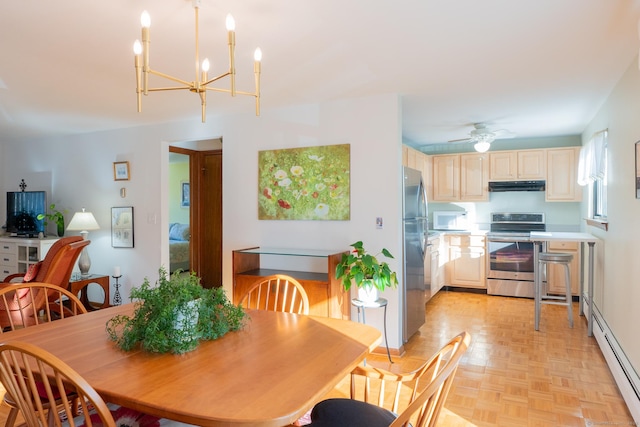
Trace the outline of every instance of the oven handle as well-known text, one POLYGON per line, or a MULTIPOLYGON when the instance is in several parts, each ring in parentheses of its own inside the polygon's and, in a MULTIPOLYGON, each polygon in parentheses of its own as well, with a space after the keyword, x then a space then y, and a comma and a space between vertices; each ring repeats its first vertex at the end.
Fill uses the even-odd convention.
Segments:
POLYGON ((503 237, 488 237, 487 240, 489 242, 511 242, 516 243, 531 242, 531 240, 527 238, 523 238, 503 237))

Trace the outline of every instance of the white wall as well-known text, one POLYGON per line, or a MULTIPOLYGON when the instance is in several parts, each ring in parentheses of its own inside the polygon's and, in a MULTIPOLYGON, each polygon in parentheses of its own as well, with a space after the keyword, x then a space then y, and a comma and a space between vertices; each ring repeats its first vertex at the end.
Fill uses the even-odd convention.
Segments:
MULTIPOLYGON (((588 231, 604 240, 602 245, 596 245, 598 258, 597 265, 605 265, 603 276, 595 282, 596 289, 594 301, 637 372, 640 372, 640 342, 637 329, 640 322, 640 311, 637 304, 640 299, 640 262, 638 262, 638 242, 640 242, 640 200, 635 198, 635 143, 640 140, 640 121, 637 116, 640 111, 640 72, 637 67, 638 62, 637 58, 631 64, 596 116, 583 134, 583 142, 588 141, 594 133, 605 128, 609 129, 608 174, 608 216, 609 228, 606 232, 596 228, 588 227, 588 231)), ((583 217, 587 216, 587 203, 583 205, 583 217)))
MULTIPOLYGON (((0 163, 0 186, 5 191, 12 190, 23 177, 29 185, 51 182, 51 201, 73 213, 83 207, 93 212, 102 228, 89 234, 92 272, 110 274, 116 265, 121 266, 123 299, 127 301, 130 288, 141 284, 145 276, 155 280, 160 264, 168 265, 168 146, 173 143, 223 137, 223 281, 227 294, 231 295, 231 251, 248 245, 349 250, 349 244, 361 239, 372 252, 386 246, 400 261, 402 249, 400 216, 401 116, 399 96, 392 94, 274 110, 264 108, 259 118, 250 113, 215 119, 209 117, 206 124, 201 124, 196 113, 191 121, 32 141, 27 144, 5 144, 0 163), (351 221, 257 221, 257 154, 259 150, 351 143, 351 221), (110 238, 110 209, 114 206, 134 206, 135 249, 112 249, 110 238), (113 181, 112 162, 127 160, 131 166, 131 181, 113 181), (375 228, 375 217, 383 217, 385 226, 381 231, 375 228), (122 186, 127 188, 127 198, 119 197, 122 186)), ((389 300, 388 324, 390 345, 397 348, 401 343, 401 326, 398 314, 400 290, 384 293, 389 300)), ((368 322, 382 329, 382 313, 373 312, 366 317, 368 322)), ((402 267, 397 263, 398 276, 402 278, 402 267)))

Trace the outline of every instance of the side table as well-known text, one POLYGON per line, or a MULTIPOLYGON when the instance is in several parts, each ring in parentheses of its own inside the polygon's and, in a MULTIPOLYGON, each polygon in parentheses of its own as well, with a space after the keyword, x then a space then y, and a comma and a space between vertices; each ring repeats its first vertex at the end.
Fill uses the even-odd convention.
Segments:
POLYGON ((75 295, 80 294, 80 299, 88 311, 92 311, 109 307, 110 305, 110 276, 106 275, 92 274, 87 276, 78 276, 77 278, 71 277, 68 289, 71 292, 75 295), (89 300, 87 288, 91 284, 96 284, 102 288, 104 292, 104 300, 101 302, 93 302, 89 300))
POLYGON ((358 312, 358 321, 364 324, 366 323, 365 314, 365 308, 384 308, 384 319, 383 324, 385 341, 385 345, 389 362, 393 363, 392 359, 390 355, 390 350, 388 344, 386 323, 387 321, 387 307, 388 301, 384 298, 379 298, 373 302, 365 302, 356 298, 351 300, 352 305, 356 307, 358 312), (362 314, 362 320, 360 319, 362 314))

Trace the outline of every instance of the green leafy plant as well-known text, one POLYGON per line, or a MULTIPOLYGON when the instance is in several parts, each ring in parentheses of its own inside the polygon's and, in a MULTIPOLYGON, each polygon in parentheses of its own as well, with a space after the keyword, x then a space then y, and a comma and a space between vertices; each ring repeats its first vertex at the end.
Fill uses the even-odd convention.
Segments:
POLYGON ((48 221, 51 221, 56 224, 59 237, 63 236, 64 230, 64 216, 67 212, 65 209, 64 213, 56 209, 55 204, 50 204, 49 208, 52 213, 44 213, 38 214, 36 218, 39 220, 45 219, 44 224, 46 226, 48 225, 48 221))
POLYGON ((368 254, 364 248, 362 240, 349 245, 355 248, 348 254, 343 254, 340 263, 337 264, 335 272, 336 279, 342 279, 344 289, 348 291, 353 283, 359 288, 372 286, 383 292, 386 287, 396 287, 398 283, 396 273, 392 271, 387 262, 380 262, 376 257, 383 254, 386 258, 395 259, 387 249, 383 248, 381 252, 375 255, 368 254))
POLYGON ((169 352, 179 354, 194 350, 198 345, 200 340, 213 340, 221 337, 230 331, 238 330, 244 326, 245 312, 241 307, 235 306, 228 300, 222 288, 207 289, 202 287, 199 279, 194 273, 186 274, 177 271, 169 277, 165 269, 160 267, 158 280, 153 288, 147 277, 140 287, 131 289, 131 298, 136 304, 133 316, 117 315, 107 321, 106 330, 110 339, 116 342, 121 349, 128 351, 140 346, 147 351, 157 353, 165 353, 169 352), (197 314, 193 313, 191 306, 197 306, 197 314))

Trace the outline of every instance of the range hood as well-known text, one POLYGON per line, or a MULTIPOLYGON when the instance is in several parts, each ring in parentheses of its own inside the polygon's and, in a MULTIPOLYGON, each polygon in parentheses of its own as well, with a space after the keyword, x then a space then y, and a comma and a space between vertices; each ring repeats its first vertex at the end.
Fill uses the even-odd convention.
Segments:
POLYGON ((507 181, 489 182, 488 187, 489 191, 494 192, 522 191, 545 191, 545 180, 539 180, 537 181, 507 181))

